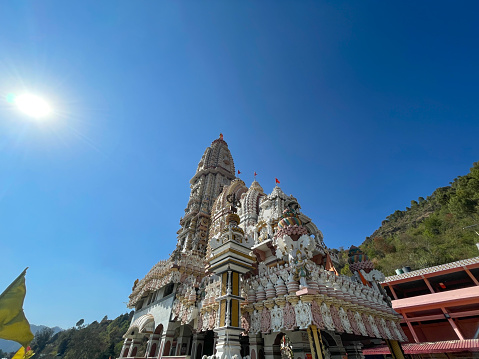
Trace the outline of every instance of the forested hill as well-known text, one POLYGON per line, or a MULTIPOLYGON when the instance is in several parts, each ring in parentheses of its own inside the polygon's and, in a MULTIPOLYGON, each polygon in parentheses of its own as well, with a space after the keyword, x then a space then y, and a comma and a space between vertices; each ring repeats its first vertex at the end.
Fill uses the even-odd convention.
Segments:
POLYGON ((386 218, 381 225, 360 247, 376 265, 380 269, 387 275, 393 275, 396 269, 408 265, 413 270, 441 264, 472 257, 479 256, 479 252, 475 244, 479 241, 479 237, 475 231, 479 232, 479 226, 462 229, 479 223, 479 162, 475 162, 468 174, 454 179, 449 186, 438 188, 429 196, 411 201, 411 206, 403 210, 397 210, 386 218))
MULTIPOLYGON (((113 320, 109 320, 106 316, 99 322, 95 321, 88 325, 84 325, 84 321, 80 320, 74 328, 68 329, 55 334, 51 328, 44 328, 35 334, 35 337, 31 344, 31 346, 36 355, 32 358, 53 359, 101 359, 118 358, 124 341, 123 336, 129 327, 133 313, 131 312, 119 316, 113 320)), ((10 353, 2 353, 5 357, 11 358, 15 352, 10 353)))

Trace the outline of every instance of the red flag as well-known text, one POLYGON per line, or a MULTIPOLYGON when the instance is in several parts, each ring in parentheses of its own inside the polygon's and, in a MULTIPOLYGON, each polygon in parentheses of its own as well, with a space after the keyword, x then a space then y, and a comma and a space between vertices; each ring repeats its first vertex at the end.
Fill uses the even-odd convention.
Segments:
POLYGON ((278 183, 280 183, 280 181, 276 178, 275 177, 275 182, 278 183))
POLYGON ((238 171, 238 175, 242 173, 238 170, 237 173, 238 171))
POLYGON ((254 176, 257 176, 257 174, 258 173, 254 172, 254 176))

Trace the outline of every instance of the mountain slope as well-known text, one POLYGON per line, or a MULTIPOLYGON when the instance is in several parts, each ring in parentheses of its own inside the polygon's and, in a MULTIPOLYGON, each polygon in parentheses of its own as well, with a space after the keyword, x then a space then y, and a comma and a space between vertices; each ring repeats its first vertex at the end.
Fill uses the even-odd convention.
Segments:
POLYGON ((106 316, 99 322, 96 321, 86 326, 80 325, 84 321, 79 321, 76 328, 68 329, 55 334, 53 334, 49 329, 38 332, 31 345, 37 357, 41 357, 44 359, 53 359, 59 356, 65 359, 105 359, 118 357, 123 343, 123 336, 126 332, 129 326, 133 313, 119 315, 115 320, 109 320, 106 316))
MULTIPOLYGON (((20 348, 20 344, 17 343, 13 341, 8 340, 0 339, 0 350, 1 350, 6 353, 15 352, 20 348)), ((31 330, 34 335, 41 330, 49 327, 42 325, 37 325, 31 324, 30 326, 31 330)), ((57 326, 52 328, 49 328, 53 330, 53 334, 55 334, 63 330, 63 329, 57 326)))
POLYGON ((418 269, 450 262, 479 255, 475 242, 479 242, 479 236, 475 233, 474 228, 479 231, 479 227, 469 227, 479 223, 479 162, 475 162, 467 175, 457 177, 447 186, 436 189, 430 196, 411 201, 411 206, 402 211, 397 210, 383 221, 381 226, 369 238, 368 236, 360 247, 381 270, 387 275, 393 275, 395 269, 408 265, 413 269, 418 269))

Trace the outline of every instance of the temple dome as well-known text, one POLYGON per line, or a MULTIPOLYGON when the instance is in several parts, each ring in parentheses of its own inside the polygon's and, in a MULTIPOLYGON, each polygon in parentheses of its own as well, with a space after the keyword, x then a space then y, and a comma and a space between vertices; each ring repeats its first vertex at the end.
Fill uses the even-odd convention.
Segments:
POLYGON ((283 211, 283 215, 281 220, 278 223, 278 228, 285 228, 290 225, 295 226, 293 225, 301 226, 302 224, 301 220, 299 219, 297 214, 295 212, 288 208, 283 211))
POLYGON ((275 235, 276 238, 286 235, 290 236, 294 240, 296 240, 303 235, 308 235, 308 230, 303 226, 301 221, 298 215, 293 209, 288 208, 283 211, 282 217, 278 223, 278 229, 275 235))
POLYGON ((258 218, 259 210, 259 205, 260 201, 265 195, 263 189, 255 179, 245 194, 243 194, 241 199, 242 205, 240 212, 242 220, 246 226, 255 224, 258 218))
POLYGON ((361 251, 361 249, 353 245, 350 248, 348 255, 349 256, 348 261, 350 268, 352 272, 361 270, 362 269, 366 270, 366 273, 374 268, 374 264, 370 261, 368 257, 365 253, 361 251))
POLYGON ((254 190, 261 193, 264 193, 264 191, 260 184, 255 180, 257 179, 255 179, 250 186, 249 190, 254 190))

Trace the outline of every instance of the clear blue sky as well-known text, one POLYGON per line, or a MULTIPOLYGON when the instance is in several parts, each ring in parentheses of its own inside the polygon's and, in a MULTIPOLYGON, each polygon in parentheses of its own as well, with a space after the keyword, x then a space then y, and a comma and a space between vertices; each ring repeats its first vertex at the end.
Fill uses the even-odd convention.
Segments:
POLYGON ((455 176, 466 174, 474 161, 479 161, 479 45, 479 2, 281 1, 18 1, 0 2, 0 292, 28 265, 25 311, 31 323, 68 328, 83 317, 87 323, 123 313, 134 279, 143 277, 158 260, 167 258, 176 245, 176 232, 189 196, 189 182, 205 149, 222 131, 246 185, 251 183, 253 170, 265 191, 271 192, 276 176, 285 192, 298 198, 303 210, 322 230, 328 247, 359 245, 392 212, 410 205, 410 201, 448 184, 455 176), (53 118, 39 123, 23 116, 6 101, 6 95, 28 90, 48 99, 56 110, 53 118))

